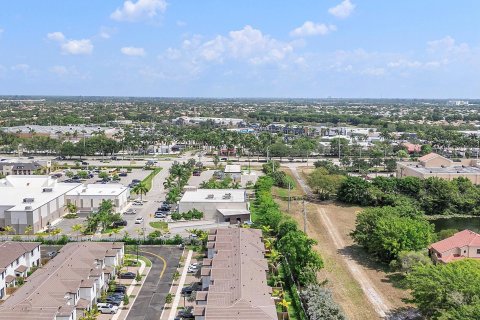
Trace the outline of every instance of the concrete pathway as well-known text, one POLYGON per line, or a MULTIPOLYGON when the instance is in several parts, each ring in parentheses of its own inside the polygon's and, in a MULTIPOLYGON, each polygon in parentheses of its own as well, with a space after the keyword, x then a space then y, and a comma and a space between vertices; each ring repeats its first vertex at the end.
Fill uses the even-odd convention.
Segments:
POLYGON ((187 275, 188 267, 190 264, 193 253, 193 251, 189 250, 184 266, 176 293, 170 311, 169 315, 168 320, 174 320, 175 317, 177 312, 177 308, 180 301, 181 295, 181 291, 184 286, 187 275))

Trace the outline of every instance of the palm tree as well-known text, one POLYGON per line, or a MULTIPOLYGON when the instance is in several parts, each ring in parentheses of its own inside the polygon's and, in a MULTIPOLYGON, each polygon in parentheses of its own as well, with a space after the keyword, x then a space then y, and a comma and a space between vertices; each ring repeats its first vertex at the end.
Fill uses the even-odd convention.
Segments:
POLYGON ((77 212, 78 208, 77 208, 76 204, 70 202, 64 205, 65 209, 69 212, 68 213, 72 214, 77 212))
POLYGON ((140 183, 134 186, 132 190, 133 193, 138 195, 139 193, 141 197, 142 202, 143 200, 143 194, 145 194, 149 191, 144 182, 140 182, 140 183))
POLYGON ((30 235, 33 230, 33 227, 30 225, 26 227, 24 231, 24 234, 27 235, 27 239, 28 239, 28 235, 30 235))
POLYGON ((4 231, 8 234, 13 233, 11 232, 16 232, 16 230, 11 226, 9 225, 4 227, 4 231))
POLYGON ((276 272, 277 269, 279 260, 280 260, 282 256, 278 250, 272 249, 271 250, 267 255, 268 261, 269 263, 276 272))
POLYGON ((76 224, 72 226, 71 229, 73 232, 77 233, 77 239, 78 241, 79 234, 82 230, 83 229, 83 225, 81 224, 76 224))

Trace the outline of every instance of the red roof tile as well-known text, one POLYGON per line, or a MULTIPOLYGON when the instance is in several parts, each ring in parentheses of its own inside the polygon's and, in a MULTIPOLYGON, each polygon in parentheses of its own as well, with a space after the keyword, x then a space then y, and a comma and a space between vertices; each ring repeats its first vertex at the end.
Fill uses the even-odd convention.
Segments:
POLYGON ((441 253, 448 251, 455 248, 460 248, 466 246, 480 246, 480 235, 474 232, 467 229, 457 233, 450 237, 435 243, 429 246, 438 252, 441 253))

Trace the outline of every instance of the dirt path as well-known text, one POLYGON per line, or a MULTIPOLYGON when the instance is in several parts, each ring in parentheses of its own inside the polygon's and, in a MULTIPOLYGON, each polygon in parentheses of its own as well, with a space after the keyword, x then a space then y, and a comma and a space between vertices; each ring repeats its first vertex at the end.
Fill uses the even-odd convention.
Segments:
MULTIPOLYGON (((359 284, 361 289, 368 300, 379 317, 385 318, 390 311, 391 307, 387 300, 377 289, 363 269, 357 262, 347 255, 341 255, 346 266, 350 273, 359 284)), ((314 205, 317 216, 320 218, 320 222, 329 235, 329 239, 339 253, 348 249, 344 239, 323 208, 319 205, 314 205)), ((311 190, 294 167, 292 171, 300 186, 307 194, 311 194, 311 190)), ((309 236, 315 237, 317 230, 313 232, 309 232, 309 236)))

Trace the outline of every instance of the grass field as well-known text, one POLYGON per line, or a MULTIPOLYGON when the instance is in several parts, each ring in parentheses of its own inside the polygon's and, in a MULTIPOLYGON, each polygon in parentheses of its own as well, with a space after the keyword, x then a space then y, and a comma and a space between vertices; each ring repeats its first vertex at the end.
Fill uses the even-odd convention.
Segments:
POLYGON ((153 178, 163 169, 161 168, 156 168, 145 178, 144 178, 142 182, 144 183, 148 190, 150 190, 152 186, 153 178))
MULTIPOLYGON (((298 184, 298 183, 294 177, 290 169, 282 167, 280 170, 286 173, 290 178, 293 183, 293 185, 291 185, 290 196, 290 197, 294 198, 298 198, 303 197, 304 193, 303 191, 298 184)), ((272 194, 274 197, 278 197, 283 199, 286 200, 288 199, 288 195, 289 193, 288 188, 282 188, 273 186, 272 190, 272 194)))
MULTIPOLYGON (((147 267, 152 267, 152 263, 149 259, 144 256, 140 256, 141 252, 140 250, 139 253, 138 259, 144 261, 147 267)), ((127 261, 127 260, 132 261, 136 261, 137 257, 136 254, 125 254, 125 256, 124 260, 127 261)))
POLYGON ((149 223, 150 226, 156 229, 158 229, 163 232, 168 232, 168 223, 161 221, 154 221, 149 223))

